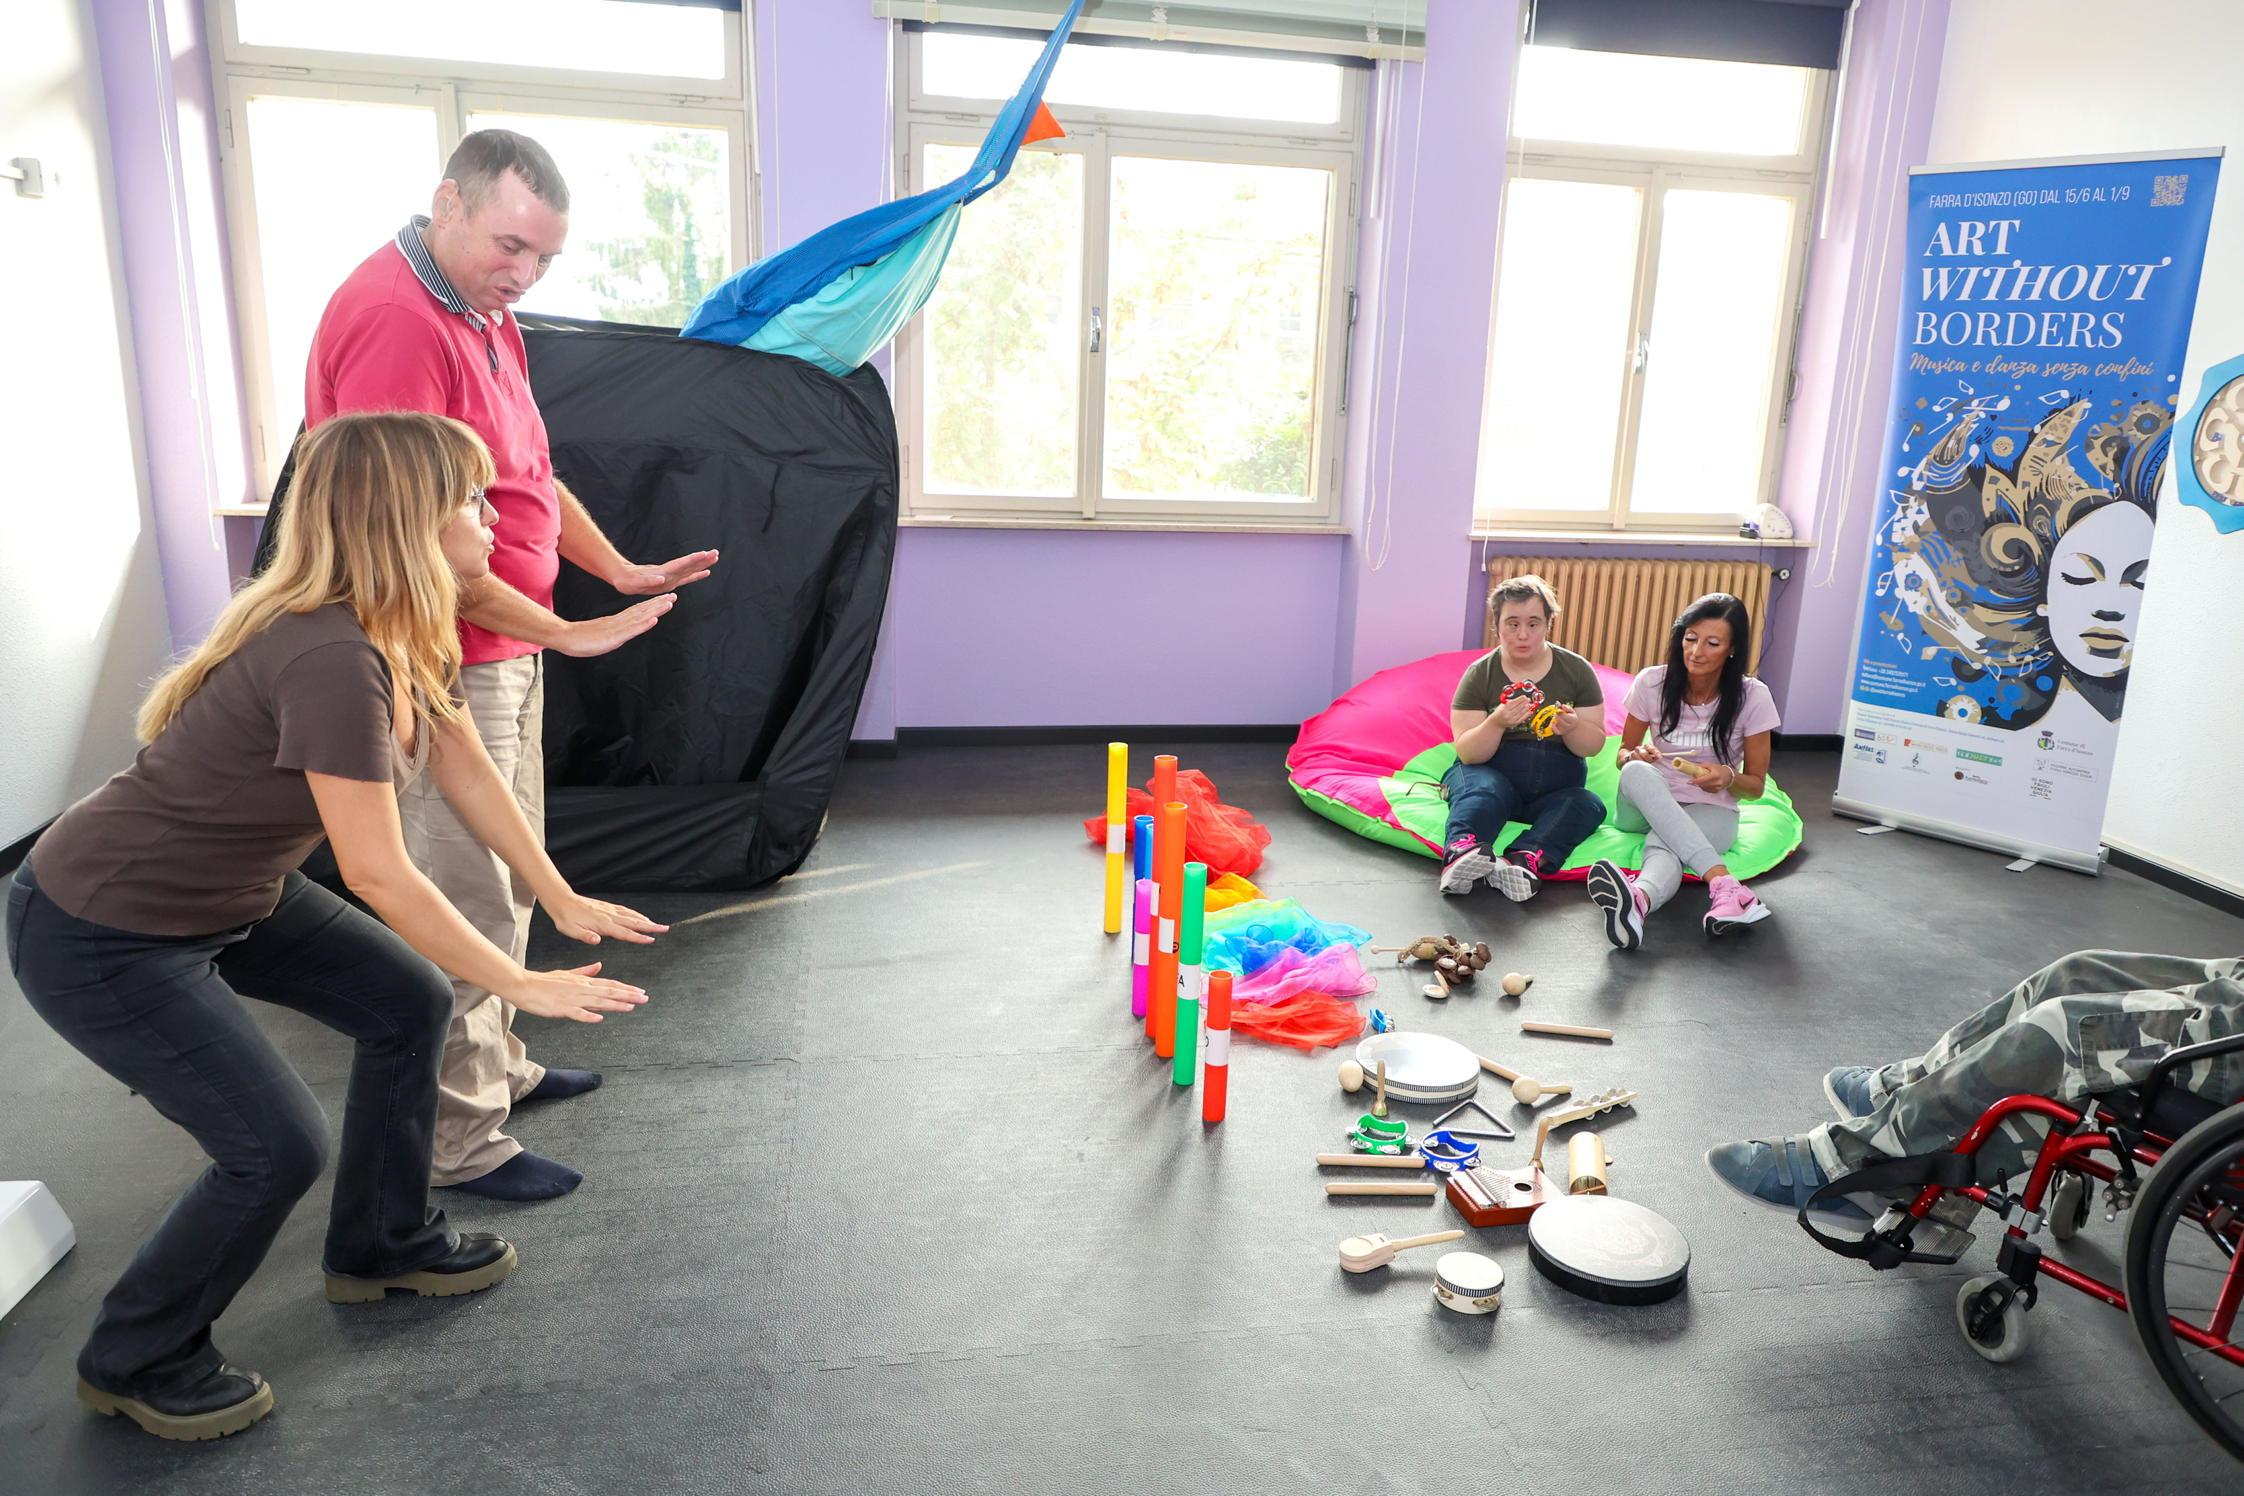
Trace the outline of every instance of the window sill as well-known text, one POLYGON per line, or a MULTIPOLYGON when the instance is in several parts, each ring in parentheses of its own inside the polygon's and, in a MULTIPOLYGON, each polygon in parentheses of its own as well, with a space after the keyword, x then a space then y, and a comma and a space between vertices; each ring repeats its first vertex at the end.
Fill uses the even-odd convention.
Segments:
POLYGON ((1158 533, 1343 536, 1351 533, 1346 526, 1327 522, 1256 522, 1231 520, 1135 519, 1104 519, 1090 520, 1049 517, 1022 517, 930 515, 905 515, 898 521, 902 528, 1158 533))
POLYGON ((217 516, 223 518, 264 518, 268 511, 268 504, 219 505, 214 507, 212 512, 217 516))
POLYGON ((1771 539, 1747 537, 1722 531, 1629 531, 1606 529, 1551 529, 1475 526, 1468 537, 1472 540, 1524 541, 1574 545, 1593 544, 1624 546, 1647 545, 1747 549, 1811 549, 1815 542, 1804 538, 1771 539))

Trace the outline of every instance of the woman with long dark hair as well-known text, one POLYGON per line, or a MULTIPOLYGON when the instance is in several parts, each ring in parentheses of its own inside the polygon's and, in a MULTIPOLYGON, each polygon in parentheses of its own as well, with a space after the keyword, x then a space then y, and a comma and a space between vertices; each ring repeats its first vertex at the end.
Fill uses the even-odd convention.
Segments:
POLYGON ((1737 835, 1739 798, 1758 798, 1765 786, 1772 731, 1780 721, 1768 689, 1744 670, 1751 651, 1751 619, 1740 599, 1714 592, 1689 605, 1671 627, 1666 663, 1638 673, 1625 700, 1616 825, 1647 833, 1641 871, 1632 877, 1609 858, 1594 863, 1587 880, 1591 897, 1605 914, 1608 938, 1619 950, 1635 949, 1642 942, 1645 917, 1677 893, 1686 867, 1703 874, 1711 903, 1702 925, 1711 936, 1767 918, 1771 910, 1729 872, 1722 856, 1737 835))

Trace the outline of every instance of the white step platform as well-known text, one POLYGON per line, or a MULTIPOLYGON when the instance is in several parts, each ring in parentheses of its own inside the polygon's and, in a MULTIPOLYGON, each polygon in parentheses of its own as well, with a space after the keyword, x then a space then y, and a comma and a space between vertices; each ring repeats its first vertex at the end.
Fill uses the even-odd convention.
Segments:
POLYGON ((8 1314, 75 1244, 75 1228, 50 1191, 40 1182, 0 1181, 0 1317, 8 1314))

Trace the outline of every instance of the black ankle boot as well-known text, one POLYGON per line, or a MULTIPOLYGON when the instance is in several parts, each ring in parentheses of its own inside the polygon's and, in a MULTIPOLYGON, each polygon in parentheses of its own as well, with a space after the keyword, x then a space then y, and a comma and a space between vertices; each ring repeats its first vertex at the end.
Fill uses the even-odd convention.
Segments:
POLYGON ((476 1292, 502 1282, 515 1268, 518 1256, 510 1243, 494 1234, 462 1232, 448 1256, 419 1269, 395 1275, 368 1277, 327 1272, 325 1276, 326 1296, 332 1304, 379 1302, 390 1289, 403 1289, 425 1296, 451 1296, 476 1292))
POLYGON ((238 1432, 271 1412, 275 1403, 271 1389, 257 1373, 222 1364, 196 1381, 178 1386, 126 1394, 99 1388, 80 1377, 76 1396, 85 1407, 104 1416, 124 1415, 156 1437, 184 1441, 211 1440, 238 1432))

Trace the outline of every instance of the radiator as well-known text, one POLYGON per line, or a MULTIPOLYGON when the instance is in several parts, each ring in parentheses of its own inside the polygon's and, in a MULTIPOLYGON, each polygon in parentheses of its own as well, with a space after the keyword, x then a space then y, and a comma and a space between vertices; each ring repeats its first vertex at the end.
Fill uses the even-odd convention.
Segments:
MULTIPOLYGON (((1765 563, 1733 560, 1623 559, 1591 557, 1490 556, 1486 564, 1489 587, 1524 572, 1540 576, 1558 592, 1562 612, 1551 632, 1552 641, 1598 664, 1630 672, 1664 662, 1668 635, 1675 618, 1697 597, 1716 591, 1734 594, 1744 603, 1754 627, 1747 670, 1756 672, 1765 629, 1771 570, 1765 563)), ((1484 647, 1493 648, 1497 642, 1492 621, 1484 620, 1484 647)))

